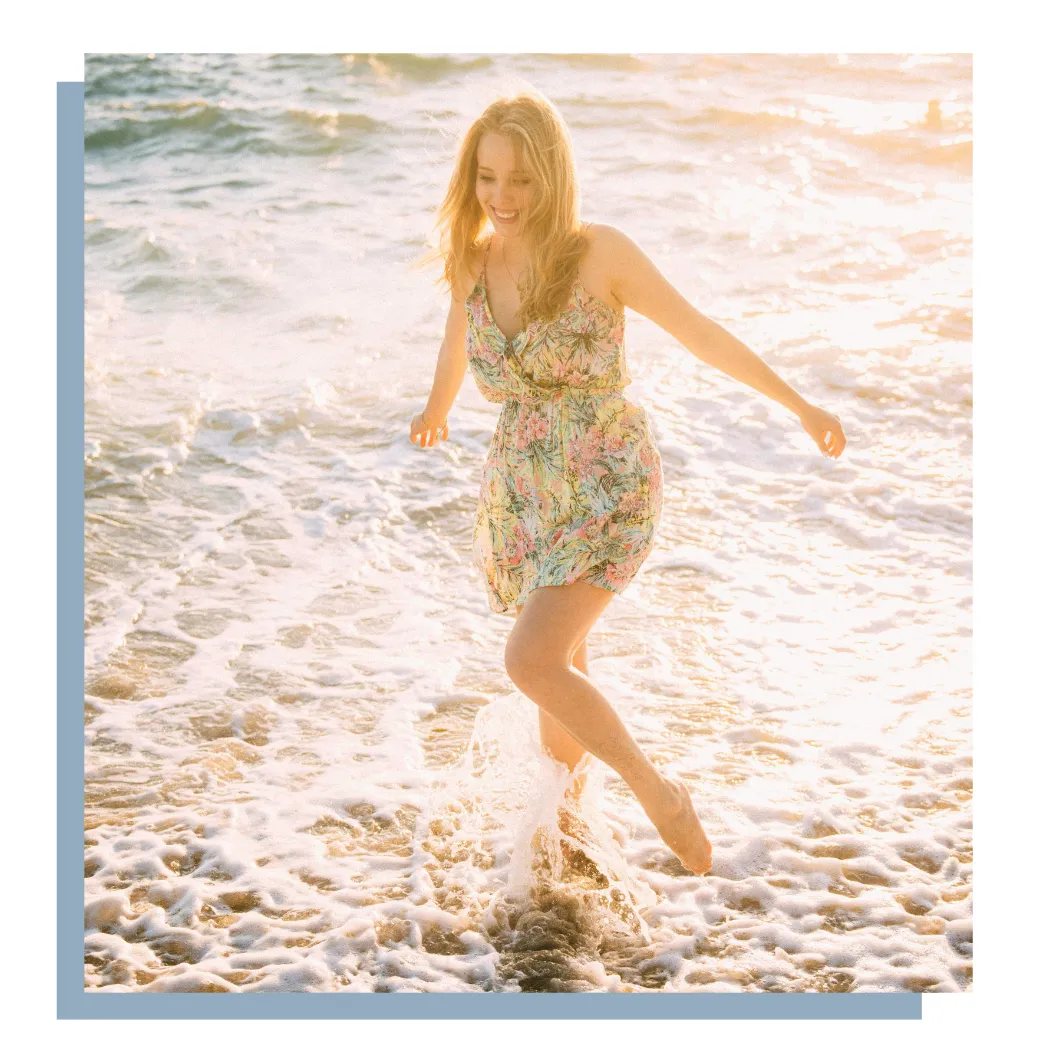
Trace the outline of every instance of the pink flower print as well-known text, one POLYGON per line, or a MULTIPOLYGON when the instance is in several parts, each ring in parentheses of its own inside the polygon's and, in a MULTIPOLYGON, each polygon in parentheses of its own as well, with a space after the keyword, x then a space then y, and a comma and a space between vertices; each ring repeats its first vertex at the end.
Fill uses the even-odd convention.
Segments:
POLYGON ((587 479, 592 473, 594 466, 601 457, 603 446, 603 439, 601 429, 595 425, 590 427, 583 432, 573 435, 567 457, 571 465, 575 467, 579 479, 587 479))
POLYGON ((544 438, 548 435, 550 427, 550 421, 537 412, 533 412, 529 417, 528 422, 529 431, 533 439, 540 439, 544 438))
POLYGON ((521 406, 521 411, 518 415, 518 421, 516 429, 515 440, 517 448, 522 450, 527 448, 531 440, 530 430, 528 420, 524 412, 525 407, 521 406))
POLYGON ((506 562, 510 565, 519 565, 525 556, 534 546, 534 540, 524 523, 520 522, 516 524, 514 537, 506 552, 506 562))
POLYGON ((636 566, 633 558, 630 558, 620 563, 611 563, 606 566, 606 577, 609 581, 619 585, 625 583, 635 574, 636 566))
POLYGON ((516 433, 516 444, 519 449, 527 449, 533 441, 546 437, 550 429, 550 421, 532 408, 522 407, 516 433))
POLYGON ((513 566, 519 564, 522 557, 519 544, 516 540, 509 541, 507 540, 504 552, 504 560, 507 566, 513 566))

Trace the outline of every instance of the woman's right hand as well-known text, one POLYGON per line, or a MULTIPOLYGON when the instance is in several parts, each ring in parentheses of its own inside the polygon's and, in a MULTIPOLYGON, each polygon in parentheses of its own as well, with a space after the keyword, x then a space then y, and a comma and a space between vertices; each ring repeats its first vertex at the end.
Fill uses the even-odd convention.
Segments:
POLYGON ((422 413, 418 413, 411 422, 409 439, 411 443, 417 442, 422 448, 436 445, 439 441, 448 439, 449 429, 446 419, 441 426, 431 426, 426 422, 422 413))

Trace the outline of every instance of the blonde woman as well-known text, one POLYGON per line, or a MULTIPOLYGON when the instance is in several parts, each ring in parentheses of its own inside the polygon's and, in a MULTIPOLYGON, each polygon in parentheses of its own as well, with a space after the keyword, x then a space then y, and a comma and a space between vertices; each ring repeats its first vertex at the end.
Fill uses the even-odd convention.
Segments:
POLYGON ((839 420, 805 401, 744 344, 698 311, 666 280, 636 243, 614 226, 583 223, 569 131, 551 102, 536 93, 526 93, 490 104, 465 135, 437 222, 443 279, 452 297, 431 393, 424 409, 411 423, 409 440, 428 448, 448 438, 447 415, 469 366, 483 396, 503 405, 482 475, 472 542, 493 612, 517 616, 505 650, 505 667, 514 684, 538 706, 543 748, 573 772, 573 793, 578 796, 588 753, 602 760, 625 780, 663 839, 689 870, 702 875, 711 869, 711 848, 684 784, 661 773, 632 738, 619 715, 588 677, 586 638, 608 603, 628 585, 651 550, 662 506, 661 459, 643 409, 623 396, 629 377, 623 342, 627 306, 658 324, 702 360, 775 400, 796 415, 823 454, 836 458, 846 446, 839 420))

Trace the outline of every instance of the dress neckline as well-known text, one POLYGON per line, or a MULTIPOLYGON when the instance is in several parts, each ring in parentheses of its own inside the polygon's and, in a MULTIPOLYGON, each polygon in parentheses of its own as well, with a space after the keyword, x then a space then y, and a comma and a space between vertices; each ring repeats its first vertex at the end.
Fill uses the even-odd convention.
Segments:
MULTIPOLYGON (((487 262, 494 233, 489 238, 488 247, 477 283, 466 302, 470 301, 478 288, 482 293, 482 301, 488 322, 502 338, 507 346, 512 346, 526 333, 541 322, 532 322, 523 329, 519 330, 513 337, 507 337, 496 321, 490 306, 486 283, 486 272, 487 262)), ((598 303, 609 314, 612 322, 623 318, 623 309, 617 311, 611 305, 587 290, 577 271, 569 301, 570 306, 577 286, 580 288, 588 299, 598 303)))

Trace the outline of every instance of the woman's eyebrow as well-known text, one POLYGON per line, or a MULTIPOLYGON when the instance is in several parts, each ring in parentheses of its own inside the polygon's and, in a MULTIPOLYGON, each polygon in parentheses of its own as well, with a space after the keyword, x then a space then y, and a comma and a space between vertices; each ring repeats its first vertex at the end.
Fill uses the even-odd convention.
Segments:
MULTIPOLYGON (((483 165, 478 165, 478 170, 493 174, 494 172, 491 168, 483 165)), ((528 176, 527 172, 520 169, 516 169, 511 172, 515 175, 528 176)))

